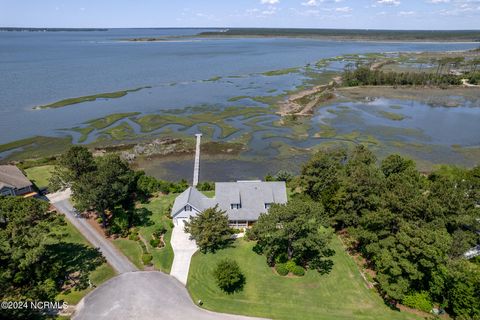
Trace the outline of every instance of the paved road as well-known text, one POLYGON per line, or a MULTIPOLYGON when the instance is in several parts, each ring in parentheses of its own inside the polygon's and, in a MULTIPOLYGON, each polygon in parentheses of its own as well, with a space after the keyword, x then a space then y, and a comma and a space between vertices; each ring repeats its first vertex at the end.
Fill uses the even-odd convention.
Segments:
POLYGON ((82 234, 93 246, 99 248, 101 252, 108 262, 118 273, 122 273, 135 271, 139 270, 121 253, 106 239, 101 235, 84 219, 75 217, 74 209, 68 198, 52 196, 50 199, 59 212, 63 213, 66 217, 82 234))
POLYGON ((197 247, 195 241, 189 239, 189 234, 184 232, 184 220, 180 219, 176 219, 176 224, 173 229, 171 239, 171 243, 174 253, 174 258, 170 274, 172 276, 179 280, 182 284, 186 285, 188 277, 189 269, 192 255, 197 251, 197 247))
POLYGON ((72 319, 77 320, 128 320, 132 319, 139 320, 224 320, 246 320, 255 318, 217 313, 212 312, 201 309, 194 305, 187 291, 181 283, 169 276, 159 272, 136 272, 122 274, 108 281, 86 296, 78 305, 72 319))

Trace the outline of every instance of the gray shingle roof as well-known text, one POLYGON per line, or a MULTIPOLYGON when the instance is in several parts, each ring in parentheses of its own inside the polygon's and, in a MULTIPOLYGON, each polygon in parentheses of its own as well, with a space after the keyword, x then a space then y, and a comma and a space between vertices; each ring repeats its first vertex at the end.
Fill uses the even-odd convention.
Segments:
POLYGON ((172 210, 172 216, 179 212, 187 203, 199 211, 202 211, 218 204, 220 208, 226 212, 230 220, 241 220, 256 221, 261 213, 265 213, 267 210, 264 205, 268 204, 277 203, 282 204, 287 202, 287 195, 285 182, 240 181, 238 182, 223 182, 215 184, 215 198, 209 198, 194 188, 190 187, 176 198, 172 210), (230 204, 241 204, 241 208, 237 209, 232 209, 230 204))
POLYGON ((12 165, 0 165, 0 189, 6 187, 20 189, 27 187, 33 185, 22 172, 16 166, 12 165))
POLYGON ((203 193, 199 192, 196 188, 190 187, 187 189, 176 198, 174 204, 172 208, 171 214, 172 216, 181 211, 183 207, 187 204, 191 205, 193 207, 199 211, 202 211, 208 208, 215 206, 215 203, 213 199, 206 197, 203 193))
POLYGON ((257 220, 261 213, 267 212, 265 204, 277 203, 282 204, 287 202, 287 195, 285 182, 272 182, 250 181, 241 181, 237 182, 224 182, 215 184, 215 201, 223 211, 224 209, 231 220, 244 220, 253 221, 257 220), (230 204, 241 203, 241 209, 232 209, 230 204))

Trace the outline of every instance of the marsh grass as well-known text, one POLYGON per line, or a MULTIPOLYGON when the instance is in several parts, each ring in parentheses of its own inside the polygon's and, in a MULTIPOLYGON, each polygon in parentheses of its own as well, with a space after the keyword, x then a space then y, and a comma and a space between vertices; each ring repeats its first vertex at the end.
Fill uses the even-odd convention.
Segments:
POLYGON ((96 95, 90 95, 71 98, 61 100, 48 104, 34 107, 34 109, 41 109, 60 108, 68 106, 82 103, 95 101, 99 99, 115 99, 123 97, 130 93, 136 92, 148 88, 152 87, 140 87, 135 89, 124 90, 113 92, 94 94, 96 95))

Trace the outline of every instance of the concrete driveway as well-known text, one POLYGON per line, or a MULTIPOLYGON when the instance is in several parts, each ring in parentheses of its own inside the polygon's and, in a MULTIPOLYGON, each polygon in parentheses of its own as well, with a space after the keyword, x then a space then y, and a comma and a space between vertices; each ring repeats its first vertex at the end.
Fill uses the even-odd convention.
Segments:
POLYGON ((136 272, 122 274, 108 281, 86 296, 78 305, 75 313, 72 318, 76 320, 105 320, 109 319, 118 320, 151 320, 155 319, 162 320, 216 320, 227 319, 246 320, 254 318, 210 312, 199 308, 192 302, 185 287, 179 282, 171 277, 159 272, 136 272))
POLYGON ((68 198, 70 194, 68 193, 60 193, 56 194, 48 195, 49 199, 58 211, 64 214, 65 216, 88 241, 95 247, 99 249, 110 265, 119 273, 130 272, 138 270, 133 264, 106 239, 84 219, 80 217, 76 217, 74 209, 68 198))
POLYGON ((186 285, 188 277, 189 268, 192 255, 197 251, 197 247, 195 241, 189 239, 189 234, 184 232, 184 220, 182 219, 175 220, 175 225, 172 232, 171 243, 174 253, 174 258, 170 274, 172 276, 179 280, 182 284, 186 285))

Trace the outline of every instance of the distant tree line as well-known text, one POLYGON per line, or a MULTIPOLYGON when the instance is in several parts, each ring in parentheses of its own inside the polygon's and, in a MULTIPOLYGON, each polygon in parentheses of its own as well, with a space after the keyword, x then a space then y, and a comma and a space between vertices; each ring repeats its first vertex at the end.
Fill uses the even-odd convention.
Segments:
POLYGON ((366 85, 371 86, 379 86, 383 85, 388 86, 438 86, 461 85, 463 76, 459 76, 451 74, 432 73, 420 72, 387 72, 379 70, 373 70, 367 66, 360 66, 354 70, 344 70, 342 77, 342 81, 345 86, 362 86, 366 85))
POLYGON ((332 225, 337 231, 348 235, 351 247, 361 253, 376 274, 377 287, 387 301, 399 302, 422 309, 431 309, 433 303, 445 308, 459 319, 480 319, 480 262, 479 258, 468 260, 463 256, 467 250, 480 243, 480 165, 470 170, 453 167, 444 167, 427 175, 421 174, 416 168, 415 162, 397 155, 388 156, 379 164, 372 152, 363 146, 359 146, 350 152, 340 149, 316 153, 303 167, 300 182, 304 194, 323 205, 332 225))

